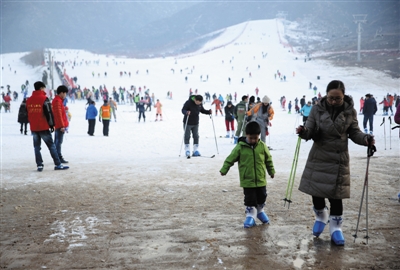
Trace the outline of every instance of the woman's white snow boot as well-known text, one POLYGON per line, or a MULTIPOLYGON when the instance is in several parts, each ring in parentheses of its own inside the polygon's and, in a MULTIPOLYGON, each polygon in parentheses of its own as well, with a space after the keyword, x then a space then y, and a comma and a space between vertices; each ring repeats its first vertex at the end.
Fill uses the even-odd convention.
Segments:
POLYGON ((343 221, 342 216, 335 216, 331 215, 329 218, 330 226, 330 231, 331 239, 335 244, 339 246, 343 246, 345 242, 345 240, 342 231, 342 223, 343 221))
POLYGON ((329 216, 328 209, 326 206, 324 209, 320 210, 318 210, 313 207, 314 213, 315 211, 316 218, 315 222, 313 226, 313 235, 317 237, 322 233, 325 227, 329 220, 329 216))

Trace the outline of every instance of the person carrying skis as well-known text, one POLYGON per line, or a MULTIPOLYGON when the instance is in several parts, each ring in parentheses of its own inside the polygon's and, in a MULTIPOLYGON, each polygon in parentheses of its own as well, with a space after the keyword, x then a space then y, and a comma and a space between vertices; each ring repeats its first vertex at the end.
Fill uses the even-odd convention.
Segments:
POLYGON ((234 107, 231 101, 228 101, 227 104, 224 109, 225 113, 225 122, 227 133, 226 138, 234 137, 235 130, 234 129, 234 113, 235 105, 234 107), (231 130, 231 135, 230 133, 231 130))
POLYGON ((269 125, 270 127, 270 121, 273 119, 274 115, 274 111, 271 105, 270 104, 270 99, 267 95, 262 98, 262 102, 257 104, 247 112, 248 121, 246 122, 256 121, 260 125, 261 131, 261 139, 265 144, 266 140, 266 136, 269 134, 268 129, 269 125))
POLYGON ((235 107, 234 112, 234 116, 237 121, 237 129, 234 138, 234 144, 237 144, 238 140, 238 139, 241 135, 245 125, 245 118, 247 110, 248 96, 244 95, 241 100, 235 107))
POLYGON ((222 102, 217 98, 215 98, 211 104, 212 105, 216 104, 215 105, 215 116, 217 116, 218 110, 221 114, 222 117, 223 115, 223 113, 221 108, 222 102))
POLYGON ((304 126, 300 125, 295 129, 300 138, 307 140, 313 139, 314 141, 311 149, 300 181, 299 190, 307 194, 312 196, 313 208, 316 217, 313 229, 313 235, 317 237, 323 232, 325 225, 329 222, 331 240, 337 245, 341 246, 344 245, 345 241, 342 231, 343 213, 343 205, 342 200, 350 197, 350 172, 348 146, 348 140, 351 139, 354 143, 365 146, 376 144, 373 136, 362 132, 359 127, 357 119, 357 112, 354 108, 354 103, 352 98, 345 94, 345 87, 342 81, 334 80, 327 85, 326 95, 312 108, 307 121, 304 126), (325 198, 328 198, 330 205, 330 213, 326 205, 325 198))
POLYGON ((248 228, 256 226, 255 218, 258 218, 263 224, 269 224, 269 218, 264 211, 264 208, 267 196, 266 183, 267 185, 266 174, 266 170, 272 179, 274 178, 275 172, 271 155, 266 145, 259 137, 260 132, 262 133, 260 126, 257 122, 253 121, 246 125, 246 137, 241 137, 229 156, 225 160, 220 172, 222 176, 226 175, 235 162, 238 162, 238 166, 240 179, 240 185, 243 189, 246 218, 244 222, 244 228, 248 228))
POLYGON ((192 95, 184 104, 181 110, 182 114, 184 114, 183 122, 184 126, 184 130, 185 134, 184 135, 185 153, 187 157, 190 156, 190 147, 189 143, 190 139, 190 133, 192 133, 193 138, 194 142, 193 147, 193 156, 200 156, 199 147, 199 136, 198 132, 199 128, 199 115, 200 113, 209 115, 212 114, 212 110, 205 110, 202 105, 203 97, 200 95, 192 95))

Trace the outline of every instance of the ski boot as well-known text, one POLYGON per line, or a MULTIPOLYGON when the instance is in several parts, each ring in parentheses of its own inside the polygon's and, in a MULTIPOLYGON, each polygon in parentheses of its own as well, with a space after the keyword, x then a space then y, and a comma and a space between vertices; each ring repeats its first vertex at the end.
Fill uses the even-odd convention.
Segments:
POLYGON ((194 144, 193 152, 193 156, 197 157, 195 156, 201 156, 200 152, 198 150, 198 144, 194 144))
POLYGON ((257 205, 257 217, 261 222, 265 224, 269 224, 269 218, 265 212, 264 213, 264 208, 265 204, 260 204, 262 205, 257 205))
POLYGON ((253 207, 251 207, 247 206, 245 211, 246 215, 246 218, 244 222, 244 228, 250 228, 254 226, 256 226, 255 219, 256 213, 256 209, 253 207))
POLYGON ((186 157, 190 157, 190 148, 189 144, 185 144, 185 153, 186 157))
POLYGON ((238 137, 236 136, 234 136, 234 144, 237 144, 238 142, 238 137))
POLYGON ((368 129, 366 127, 364 130, 364 133, 368 134, 368 129))
POLYGON ((328 209, 326 206, 325 208, 321 210, 316 210, 314 207, 313 209, 315 213, 316 217, 315 224, 314 222, 313 229, 313 235, 317 237, 322 233, 325 227, 329 220, 329 216, 328 209))
POLYGON ((335 245, 339 246, 343 246, 345 244, 345 240, 342 231, 342 223, 343 221, 342 216, 332 216, 332 214, 329 218, 330 225, 330 229, 331 241, 333 241, 335 245))

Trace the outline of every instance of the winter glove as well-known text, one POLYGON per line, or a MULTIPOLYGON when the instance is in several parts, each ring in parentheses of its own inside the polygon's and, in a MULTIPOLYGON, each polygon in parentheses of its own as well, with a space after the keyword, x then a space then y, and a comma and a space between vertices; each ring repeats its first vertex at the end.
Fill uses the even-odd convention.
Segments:
POLYGON ((252 118, 251 116, 247 116, 246 119, 247 122, 250 122, 252 118))
POLYGON ((211 115, 212 114, 212 110, 210 109, 208 114, 211 115))
POLYGON ((99 122, 102 122, 101 119, 102 118, 99 118, 99 122))
POLYGON ((55 132, 54 131, 54 127, 52 125, 50 128, 51 133, 55 132))

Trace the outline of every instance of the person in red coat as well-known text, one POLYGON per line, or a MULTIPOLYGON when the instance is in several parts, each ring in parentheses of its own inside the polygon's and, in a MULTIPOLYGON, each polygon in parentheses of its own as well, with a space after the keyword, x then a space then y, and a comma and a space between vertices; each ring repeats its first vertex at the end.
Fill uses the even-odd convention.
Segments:
POLYGON ((222 102, 217 98, 215 98, 213 102, 210 104, 213 105, 215 104, 215 113, 216 117, 218 115, 218 111, 220 112, 223 117, 223 113, 221 108, 222 102))
POLYGON ((65 85, 60 85, 57 89, 57 94, 52 102, 52 107, 54 118, 55 130, 55 134, 54 141, 59 158, 62 164, 68 163, 68 161, 64 159, 61 150, 64 135, 69 125, 69 123, 63 102, 66 97, 68 93, 68 89, 65 85))
POLYGON ((34 83, 35 92, 33 90, 32 96, 27 99, 28 118, 33 139, 35 158, 37 166, 37 171, 42 171, 44 167, 42 156, 40 151, 41 149, 41 140, 43 140, 48 148, 53 159, 55 165, 54 170, 61 170, 68 169, 68 166, 64 166, 61 163, 51 134, 54 130, 54 117, 52 111, 50 102, 46 95, 45 91, 46 87, 44 83, 40 81, 34 83))

